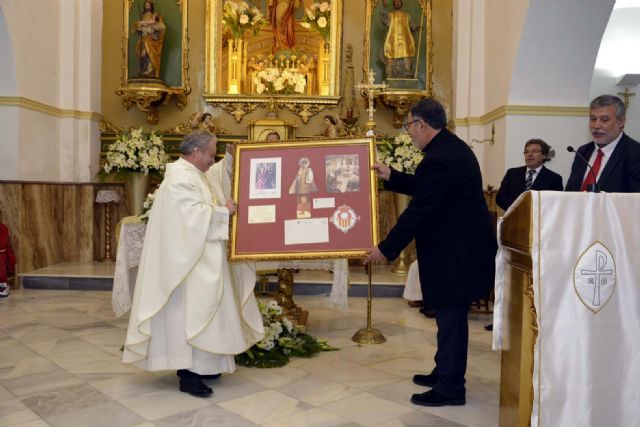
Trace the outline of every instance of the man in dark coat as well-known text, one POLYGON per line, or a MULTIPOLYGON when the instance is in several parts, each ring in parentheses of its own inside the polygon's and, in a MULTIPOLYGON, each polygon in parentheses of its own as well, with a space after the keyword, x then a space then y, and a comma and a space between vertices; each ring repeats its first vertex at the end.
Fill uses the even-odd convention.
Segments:
POLYGON ((590 103, 590 129, 593 141, 579 147, 577 151, 584 159, 588 160, 593 172, 588 169, 584 160, 577 155, 573 162, 570 176, 564 191, 585 191, 588 185, 593 183, 594 177, 601 191, 610 192, 640 192, 640 144, 628 136, 623 132, 626 116, 626 109, 621 99, 612 95, 600 95, 590 103))
POLYGON ((405 126, 415 146, 423 151, 424 157, 413 176, 398 172, 381 163, 375 163, 374 168, 387 189, 413 196, 410 203, 386 238, 376 247, 371 248, 366 262, 382 262, 395 259, 411 240, 415 238, 424 308, 434 310, 437 324, 437 352, 435 356, 435 367, 429 375, 415 375, 413 381, 417 384, 433 388, 428 392, 412 395, 412 403, 428 406, 465 405, 465 375, 467 362, 468 330, 467 316, 471 301, 486 296, 493 285, 497 244, 486 203, 483 195, 481 174, 477 159, 467 144, 446 129, 446 114, 441 104, 432 99, 425 99, 412 108, 405 126))
POLYGON ((535 190, 540 191, 544 190, 563 191, 562 177, 558 174, 546 168, 543 164, 550 160, 549 154, 551 149, 546 142, 540 139, 531 139, 525 143, 524 153, 526 166, 508 169, 501 183, 496 199, 497 204, 504 210, 507 210, 519 195, 524 192, 530 190, 535 190))

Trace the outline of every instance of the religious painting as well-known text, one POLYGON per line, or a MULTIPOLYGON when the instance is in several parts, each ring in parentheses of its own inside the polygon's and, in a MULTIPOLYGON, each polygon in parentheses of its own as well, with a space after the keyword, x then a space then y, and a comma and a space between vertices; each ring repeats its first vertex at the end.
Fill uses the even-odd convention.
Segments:
POLYGON ((364 257, 367 249, 378 244, 377 180, 371 168, 375 160, 375 144, 372 138, 354 139, 328 139, 303 141, 243 142, 235 145, 233 198, 238 202, 238 210, 232 219, 230 249, 230 260, 267 260, 290 259, 364 257), (259 181, 268 181, 257 176, 261 165, 269 165, 275 158, 280 159, 277 169, 288 187, 277 197, 262 198, 253 196, 259 181), (333 188, 328 173, 335 173, 338 178, 333 188))
POLYGON ((314 103, 335 104, 339 101, 341 34, 343 0, 206 0, 207 9, 206 26, 207 41, 206 54, 205 99, 214 106, 220 106, 240 121, 245 113, 252 111, 259 104, 264 107, 270 97, 281 100, 282 104, 302 117, 304 122, 319 109, 313 107, 314 103))
POLYGON ((415 91, 432 93, 431 71, 432 67, 431 60, 431 0, 366 0, 367 16, 365 40, 365 56, 364 71, 373 70, 375 74, 375 83, 386 82, 388 91, 415 91))
POLYGON ((188 0, 123 0, 123 38, 121 87, 115 92, 122 97, 124 106, 128 109, 135 103, 141 111, 148 113, 147 121, 152 124, 158 123, 156 107, 165 104, 173 96, 180 109, 186 104, 186 97, 190 92, 187 55, 188 49, 187 8, 188 0))

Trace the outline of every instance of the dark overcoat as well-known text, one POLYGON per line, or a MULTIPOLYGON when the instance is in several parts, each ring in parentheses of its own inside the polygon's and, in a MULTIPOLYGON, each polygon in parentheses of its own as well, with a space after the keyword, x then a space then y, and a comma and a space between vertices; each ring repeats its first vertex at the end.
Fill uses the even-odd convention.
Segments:
POLYGON ((412 200, 388 235, 378 246, 382 253, 389 259, 394 260, 411 240, 415 238, 420 278, 424 304, 428 308, 442 308, 462 306, 475 299, 487 296, 494 283, 496 246, 496 238, 483 194, 481 172, 475 155, 466 143, 444 128, 431 141, 423 150, 424 158, 413 175, 392 171, 389 181, 384 185, 387 189, 412 196, 412 200))

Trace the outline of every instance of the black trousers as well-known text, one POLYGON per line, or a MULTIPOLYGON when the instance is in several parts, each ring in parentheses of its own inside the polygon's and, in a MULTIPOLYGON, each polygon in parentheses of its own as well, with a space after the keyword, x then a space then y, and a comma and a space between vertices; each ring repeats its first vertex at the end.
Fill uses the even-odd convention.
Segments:
POLYGON ((468 340, 468 312, 471 304, 465 304, 458 307, 438 309, 434 309, 437 327, 437 350, 435 358, 436 367, 433 372, 438 374, 438 383, 432 388, 444 396, 451 398, 460 398, 465 397, 465 376, 467 364, 468 340))

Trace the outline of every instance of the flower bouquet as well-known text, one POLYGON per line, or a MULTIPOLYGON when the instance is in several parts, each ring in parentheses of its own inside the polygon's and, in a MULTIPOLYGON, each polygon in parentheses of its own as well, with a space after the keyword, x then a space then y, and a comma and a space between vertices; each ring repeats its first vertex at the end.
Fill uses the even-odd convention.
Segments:
POLYGON ((330 33, 330 17, 331 7, 329 0, 317 2, 315 0, 306 12, 303 18, 301 25, 306 28, 318 31, 326 42, 328 40, 330 33))
POLYGON ((117 174, 136 173, 141 173, 146 175, 152 172, 163 172, 168 158, 164 150, 164 146, 162 140, 153 131, 149 134, 143 134, 143 129, 139 128, 122 135, 118 135, 115 142, 109 145, 106 155, 106 161, 103 167, 103 171, 108 174, 114 172, 117 174))
POLYGON ((421 161, 424 154, 413 145, 411 137, 406 133, 401 133, 395 137, 393 143, 387 140, 379 147, 380 158, 382 162, 397 171, 410 174, 414 174, 417 166, 421 161))
POLYGON ((255 36, 265 24, 265 20, 264 16, 257 7, 249 4, 245 1, 239 0, 225 0, 223 7, 223 14, 222 18, 223 24, 230 32, 235 40, 240 39, 245 31, 251 30, 255 36))
POLYGON ((287 69, 280 70, 274 67, 270 67, 256 73, 254 80, 257 94, 300 94, 304 93, 306 85, 306 79, 304 75, 296 71, 287 69))
POLYGON ((266 368, 280 367, 287 364, 291 356, 303 357, 308 358, 322 351, 335 351, 339 349, 330 346, 325 340, 317 339, 296 329, 290 320, 282 316, 282 308, 274 301, 264 302, 259 299, 258 304, 265 328, 265 335, 263 339, 245 352, 235 357, 237 363, 244 366, 266 368))

